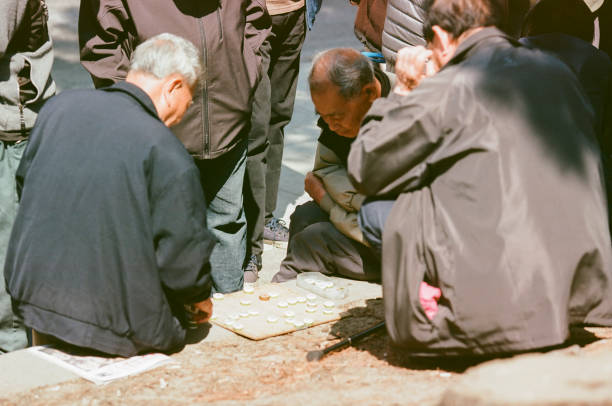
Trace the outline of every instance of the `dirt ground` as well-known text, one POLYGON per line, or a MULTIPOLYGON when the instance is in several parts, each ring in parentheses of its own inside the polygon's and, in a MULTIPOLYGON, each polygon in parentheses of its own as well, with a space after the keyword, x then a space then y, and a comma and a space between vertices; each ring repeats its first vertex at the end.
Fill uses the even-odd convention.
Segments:
MULTIPOLYGON (((60 385, 44 387, 6 399, 0 393, 0 404, 13 405, 109 405, 113 404, 148 405, 172 404, 177 405, 207 404, 222 405, 306 405, 311 404, 356 405, 436 405, 447 387, 468 367, 475 364, 474 360, 456 360, 442 364, 435 361, 420 361, 404 356, 390 346, 388 336, 382 331, 355 346, 330 354, 318 362, 308 362, 305 357, 308 351, 319 349, 338 341, 338 337, 345 337, 382 321, 382 300, 376 299, 360 303, 344 312, 340 321, 257 342, 237 336, 224 342, 202 342, 189 345, 173 357, 176 362, 139 375, 119 380, 104 386, 97 386, 85 380, 73 380, 60 385)), ((612 344, 599 338, 612 338, 612 329, 576 329, 572 339, 590 351, 610 351, 612 344)))

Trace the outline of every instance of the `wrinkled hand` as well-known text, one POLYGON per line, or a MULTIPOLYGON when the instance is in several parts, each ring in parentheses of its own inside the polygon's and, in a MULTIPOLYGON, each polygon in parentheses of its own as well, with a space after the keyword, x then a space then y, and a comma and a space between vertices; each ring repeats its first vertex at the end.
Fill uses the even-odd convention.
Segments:
POLYGON ((213 312, 213 301, 209 298, 201 302, 195 303, 191 305, 195 312, 193 315, 193 321, 198 324, 200 324, 208 322, 213 312))
POLYGON ((394 92, 398 94, 404 95, 408 93, 418 85, 422 79, 433 75, 439 70, 431 59, 433 52, 422 46, 406 47, 399 50, 395 66, 395 71, 397 78, 397 83, 394 92))
POLYGON ((322 182, 318 177, 311 172, 308 172, 305 177, 304 182, 304 189, 307 194, 319 205, 325 195, 326 191, 322 182))

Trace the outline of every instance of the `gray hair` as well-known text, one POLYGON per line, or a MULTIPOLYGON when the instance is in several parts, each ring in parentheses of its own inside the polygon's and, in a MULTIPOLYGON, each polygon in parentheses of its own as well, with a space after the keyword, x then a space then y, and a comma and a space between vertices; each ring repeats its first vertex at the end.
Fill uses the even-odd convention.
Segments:
POLYGON ((373 82, 375 78, 373 66, 370 60, 359 52, 350 48, 335 48, 317 54, 313 61, 312 68, 308 79, 311 93, 319 92, 325 89, 330 83, 338 87, 339 92, 344 98, 349 99, 359 95, 364 86, 373 82))
POLYGON ((147 73, 159 79, 164 78, 172 74, 181 74, 191 88, 200 80, 203 73, 203 68, 199 52, 195 46, 189 41, 181 37, 167 33, 163 33, 153 37, 138 45, 133 53, 131 60, 130 71, 135 71, 147 73))

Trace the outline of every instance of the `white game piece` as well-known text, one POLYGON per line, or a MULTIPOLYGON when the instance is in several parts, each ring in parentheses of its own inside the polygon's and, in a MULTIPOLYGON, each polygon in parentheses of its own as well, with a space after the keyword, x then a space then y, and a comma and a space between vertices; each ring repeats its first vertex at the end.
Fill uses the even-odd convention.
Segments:
POLYGON ((252 294, 254 291, 254 287, 250 285, 244 285, 243 291, 248 294, 252 294))
POLYGON ((310 293, 305 297, 309 300, 314 300, 318 297, 314 294, 310 293))
POLYGON ((251 304, 251 301, 246 299, 242 299, 240 302, 241 305, 247 306, 251 304))
POLYGON ((287 311, 284 313, 284 317, 286 317, 290 318, 295 316, 295 312, 291 311, 287 311))
POLYGON ((239 330, 243 329, 244 327, 244 325, 240 323, 235 323, 233 326, 234 329, 239 330))
POLYGON ((297 301, 300 303, 304 303, 308 300, 304 297, 300 296, 301 297, 297 297, 297 301))
POLYGON ((304 321, 305 324, 307 325, 311 325, 314 321, 314 320, 309 318, 305 318, 304 321))
POLYGON ((279 296, 279 293, 274 291, 269 292, 268 294, 271 298, 275 298, 279 296))
POLYGON ((224 294, 218 292, 213 294, 213 299, 218 300, 222 300, 224 298, 224 294))
POLYGON ((305 323, 304 322, 299 320, 295 320, 293 324, 296 328, 300 328, 304 327, 305 323))
POLYGON ((255 316, 259 315, 259 311, 254 310, 250 310, 252 311, 249 311, 249 315, 251 316, 255 316))
POLYGON ((323 304, 324 307, 329 308, 333 308, 334 306, 334 302, 330 301, 325 301, 323 304))
POLYGON ((325 289, 327 287, 327 283, 323 281, 319 281, 315 283, 315 286, 319 289, 325 289))
POLYGON ((233 326, 234 322, 234 320, 230 319, 226 319, 222 321, 224 322, 223 323, 230 326, 233 326))
POLYGON ((297 302, 297 298, 289 298, 287 301, 289 305, 295 305, 297 302))
POLYGON ((235 320, 239 319, 240 317, 241 316, 237 313, 233 313, 235 314, 231 314, 229 317, 230 319, 235 320))
POLYGON ((278 303, 277 306, 281 308, 286 308, 288 307, 288 303, 284 301, 282 301, 278 303))
POLYGON ((293 325, 295 321, 295 319, 288 318, 284 320, 287 322, 285 323, 293 325))
POLYGON ((315 308, 319 305, 315 302, 308 302, 306 305, 307 309, 309 307, 313 307, 315 308))
POLYGON ((242 312, 239 314, 241 318, 245 318, 249 317, 249 313, 247 312, 242 312))
POLYGON ((278 318, 273 316, 269 316, 268 318, 267 316, 267 322, 270 323, 276 323, 278 320, 278 318))
POLYGON ((325 287, 328 288, 332 288, 334 286, 334 282, 330 281, 328 281, 325 283, 325 287))
POLYGON ((323 313, 327 315, 332 314, 333 314, 333 310, 329 309, 325 309, 324 308, 323 313))
POLYGON ((317 310, 317 308, 315 307, 306 307, 306 312, 311 313, 315 313, 317 310))

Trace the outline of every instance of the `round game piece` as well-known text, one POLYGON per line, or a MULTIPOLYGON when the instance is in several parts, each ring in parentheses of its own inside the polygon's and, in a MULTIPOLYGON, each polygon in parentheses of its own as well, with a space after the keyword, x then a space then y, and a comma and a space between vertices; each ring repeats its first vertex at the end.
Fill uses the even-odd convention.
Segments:
POLYGON ((246 299, 242 299, 240 302, 241 305, 247 306, 251 304, 251 301, 246 299))
POLYGON ((305 323, 304 322, 299 320, 295 320, 293 324, 296 328, 300 328, 304 327, 305 323))
POLYGON ((249 317, 249 313, 247 312, 242 312, 239 314, 241 318, 245 318, 249 317))
POLYGON ((333 310, 329 309, 324 309, 323 312, 324 314, 328 315, 333 313, 333 310))
POLYGON ((306 312, 311 313, 315 313, 317 310, 317 308, 315 307, 306 307, 306 312))
POLYGON ((332 288, 334 286, 334 282, 330 281, 326 281, 328 282, 325 282, 325 287, 328 288, 332 288))
POLYGON ((295 319, 290 318, 286 318, 285 320, 287 324, 289 324, 293 325, 293 324, 295 321, 295 319))
POLYGON ((297 298, 289 298, 287 301, 289 305, 295 305, 297 302, 298 301, 297 298))
POLYGON ((310 302, 310 301, 307 303, 306 304, 307 309, 309 307, 313 307, 315 308, 319 305, 315 302, 310 302))
POLYGON ((309 300, 314 300, 318 297, 314 294, 311 293, 309 294, 305 297, 309 300))
POLYGON ((297 301, 300 303, 304 303, 308 300, 304 297, 300 296, 301 297, 297 297, 297 301))
POLYGON ((290 318, 295 316, 295 313, 292 311, 286 311, 284 314, 285 317, 289 317, 290 318))
POLYGON ((232 314, 228 317, 233 320, 237 320, 240 316, 238 313, 233 313, 235 314, 232 314))
POLYGON ((259 311, 254 310, 250 310, 252 311, 249 311, 249 315, 251 316, 255 316, 259 315, 259 311))
POLYGON ((270 295, 266 294, 261 294, 259 297, 260 300, 265 301, 269 301, 270 299, 270 295))
POLYGON ((334 306, 334 302, 330 301, 325 301, 323 304, 324 307, 329 308, 333 308, 334 306))
POLYGON ((284 301, 282 301, 278 303, 277 306, 281 308, 285 308, 288 307, 288 303, 284 301))
POLYGON ((254 287, 250 285, 244 285, 243 291, 248 294, 252 294, 254 291, 254 287))
POLYGON ((222 321, 224 322, 223 323, 230 326, 233 326, 234 322, 234 320, 230 319, 226 319, 222 321))
POLYGON ((213 294, 213 299, 218 300, 222 300, 224 298, 224 294, 218 292, 213 294))
POLYGON ((234 323, 233 328, 237 330, 240 330, 244 328, 244 325, 240 323, 234 323))
POLYGON ((278 320, 278 318, 273 316, 269 316, 268 318, 267 316, 267 322, 270 323, 276 323, 278 320))
POLYGON ((315 283, 315 285, 317 288, 322 290, 326 288, 327 287, 327 283, 323 281, 319 281, 315 283))
POLYGON ((274 291, 269 292, 268 294, 271 298, 275 298, 279 296, 279 293, 274 291))
POLYGON ((305 324, 307 325, 311 325, 314 321, 314 320, 309 318, 305 318, 304 321, 305 324))

